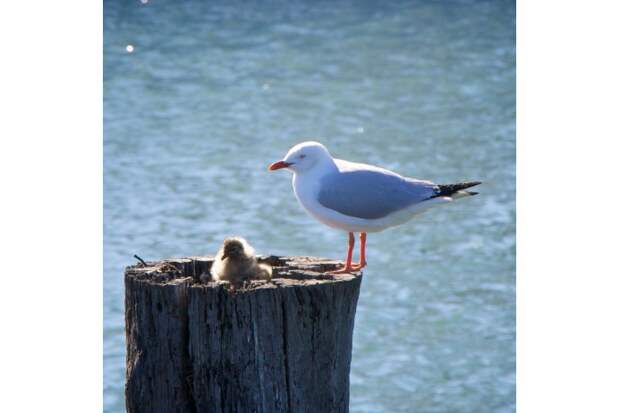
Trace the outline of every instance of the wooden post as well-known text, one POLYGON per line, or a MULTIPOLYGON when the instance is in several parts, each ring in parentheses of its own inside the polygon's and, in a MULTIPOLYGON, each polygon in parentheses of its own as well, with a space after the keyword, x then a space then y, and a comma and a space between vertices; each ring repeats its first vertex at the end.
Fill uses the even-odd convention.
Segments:
POLYGON ((238 289, 233 289, 225 282, 200 282, 201 275, 208 274, 212 263, 211 258, 194 258, 170 260, 129 267, 125 270, 127 359, 126 405, 127 412, 263 412, 348 412, 349 398, 349 379, 355 311, 362 277, 360 273, 335 275, 324 274, 337 266, 335 261, 305 257, 269 257, 262 260, 274 266, 273 281, 253 281, 238 289))

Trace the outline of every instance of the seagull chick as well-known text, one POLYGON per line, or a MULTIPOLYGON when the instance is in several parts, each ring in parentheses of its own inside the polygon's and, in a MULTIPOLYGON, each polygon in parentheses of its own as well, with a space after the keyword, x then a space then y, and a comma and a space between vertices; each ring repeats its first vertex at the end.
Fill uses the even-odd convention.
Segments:
POLYGON ((478 181, 464 182, 444 185, 402 176, 396 173, 380 167, 333 158, 326 148, 318 142, 303 142, 291 148, 283 160, 272 163, 268 169, 272 171, 285 168, 293 173, 293 184, 294 192, 300 204, 316 219, 328 226, 348 232, 349 242, 345 267, 335 273, 355 271, 366 266, 365 246, 367 232, 376 232, 405 223, 418 214, 430 208, 460 198, 478 194, 467 189, 482 183, 478 181), (360 260, 358 264, 352 264, 352 255, 355 241, 354 232, 360 232, 360 260))
POLYGON ((219 280, 228 281, 233 284, 237 284, 247 280, 257 279, 270 280, 271 278, 272 270, 270 266, 258 263, 255 255, 255 251, 246 240, 240 237, 230 237, 225 239, 222 246, 215 257, 211 270, 212 280, 219 280))

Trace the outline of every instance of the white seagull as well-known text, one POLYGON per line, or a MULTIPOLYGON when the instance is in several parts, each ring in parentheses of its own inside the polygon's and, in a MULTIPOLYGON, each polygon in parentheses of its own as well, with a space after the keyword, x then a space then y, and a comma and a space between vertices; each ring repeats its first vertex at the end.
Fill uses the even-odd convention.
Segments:
POLYGON ((343 273, 358 270, 366 266, 365 247, 367 232, 380 232, 387 228, 403 224, 428 208, 459 198, 478 194, 464 190, 481 183, 477 181, 444 185, 406 177, 380 167, 333 158, 325 147, 319 142, 308 141, 297 144, 290 149, 283 160, 272 163, 268 169, 272 171, 285 168, 293 172, 292 185, 297 199, 310 215, 328 226, 349 232, 349 243, 345 266, 334 273, 343 273), (354 232, 359 232, 361 245, 359 263, 351 264, 355 240, 354 232))

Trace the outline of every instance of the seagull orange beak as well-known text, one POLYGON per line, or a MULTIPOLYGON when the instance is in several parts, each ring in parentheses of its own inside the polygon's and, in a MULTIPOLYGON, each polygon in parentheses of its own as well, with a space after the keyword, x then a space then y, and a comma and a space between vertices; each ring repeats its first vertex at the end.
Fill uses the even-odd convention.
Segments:
POLYGON ((273 163, 268 167, 269 172, 270 171, 274 171, 279 169, 286 168, 293 164, 283 161, 278 161, 273 163))

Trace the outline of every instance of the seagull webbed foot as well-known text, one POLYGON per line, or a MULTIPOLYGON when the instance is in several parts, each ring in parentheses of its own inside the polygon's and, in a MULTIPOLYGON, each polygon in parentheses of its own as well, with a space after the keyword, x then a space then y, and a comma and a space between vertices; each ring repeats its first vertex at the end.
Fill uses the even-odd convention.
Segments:
POLYGON ((361 262, 363 263, 356 264, 352 264, 346 265, 342 268, 338 270, 330 271, 329 270, 328 274, 341 274, 354 272, 360 270, 366 266, 366 262, 361 262))
POLYGON ((366 267, 367 263, 365 261, 358 264, 355 264, 351 266, 351 270, 354 271, 358 271, 366 267))
POLYGON ((327 272, 327 274, 334 275, 354 272, 355 270, 353 266, 346 267, 346 266, 342 268, 341 269, 327 272))

